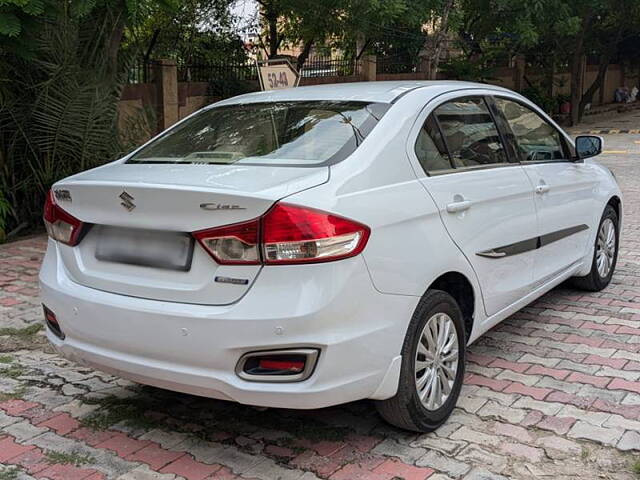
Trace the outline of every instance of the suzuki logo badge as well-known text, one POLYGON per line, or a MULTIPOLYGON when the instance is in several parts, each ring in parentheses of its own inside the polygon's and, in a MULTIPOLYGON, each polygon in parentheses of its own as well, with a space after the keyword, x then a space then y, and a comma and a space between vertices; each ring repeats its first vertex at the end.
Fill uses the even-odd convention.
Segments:
POLYGON ((129 212, 133 210, 136 206, 133 202, 134 198, 134 197, 129 194, 125 191, 123 191, 119 196, 119 197, 122 201, 120 204, 129 212))

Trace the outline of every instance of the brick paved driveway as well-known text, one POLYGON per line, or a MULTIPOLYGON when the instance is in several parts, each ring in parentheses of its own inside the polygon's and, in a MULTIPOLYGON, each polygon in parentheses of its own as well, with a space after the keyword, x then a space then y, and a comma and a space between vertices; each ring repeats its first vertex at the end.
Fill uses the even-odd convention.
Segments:
MULTIPOLYGON (((467 380, 458 407, 452 417, 436 434, 418 435, 397 431, 383 424, 368 401, 315 411, 263 410, 144 387, 70 363, 50 352, 40 332, 33 333, 41 315, 37 294, 37 272, 46 242, 42 236, 0 247, 0 425, 0 478, 98 479, 103 478, 134 479, 293 479, 370 480, 547 478, 635 479, 640 461, 640 135, 610 135, 606 149, 625 153, 605 154, 602 160, 616 172, 626 196, 625 229, 618 269, 611 286, 600 294, 588 294, 564 288, 557 288, 495 329, 470 348, 467 380)), ((628 114, 623 121, 640 123, 640 114, 628 114)))

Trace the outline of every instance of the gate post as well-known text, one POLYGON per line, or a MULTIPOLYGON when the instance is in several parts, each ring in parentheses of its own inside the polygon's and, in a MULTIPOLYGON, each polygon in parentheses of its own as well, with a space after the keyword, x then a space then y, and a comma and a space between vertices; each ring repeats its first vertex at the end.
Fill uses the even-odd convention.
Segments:
POLYGON ((376 55, 363 55, 361 61, 361 69, 364 82, 365 81, 376 81, 377 69, 377 59, 376 55))
POLYGON ((164 130, 176 123, 179 119, 178 81, 177 76, 177 66, 175 60, 164 59, 157 61, 156 66, 155 78, 157 87, 158 99, 158 119, 160 130, 164 130))

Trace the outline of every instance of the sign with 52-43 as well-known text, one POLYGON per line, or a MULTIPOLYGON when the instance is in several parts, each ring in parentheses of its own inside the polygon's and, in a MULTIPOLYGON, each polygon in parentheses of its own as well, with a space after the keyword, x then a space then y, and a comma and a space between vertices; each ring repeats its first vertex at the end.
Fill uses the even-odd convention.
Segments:
POLYGON ((299 84, 299 74, 287 59, 280 59, 278 60, 272 60, 264 62, 258 62, 258 68, 259 78, 262 90, 274 90, 295 87, 299 84))

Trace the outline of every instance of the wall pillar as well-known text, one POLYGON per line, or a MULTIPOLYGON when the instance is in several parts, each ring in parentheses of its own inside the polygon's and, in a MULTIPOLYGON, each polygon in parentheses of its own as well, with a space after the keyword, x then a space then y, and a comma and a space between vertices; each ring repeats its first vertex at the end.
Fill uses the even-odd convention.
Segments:
POLYGON ((525 57, 521 55, 519 55, 514 58, 513 76, 514 90, 520 93, 525 87, 525 82, 524 80, 526 64, 525 57))
POLYGON ((364 81, 376 81, 377 69, 377 59, 376 55, 362 55, 361 60, 361 72, 364 81))
POLYGON ((178 81, 177 76, 177 66, 174 60, 163 59, 156 62, 155 67, 156 68, 155 77, 157 85, 158 97, 158 120, 160 130, 164 130, 176 123, 179 119, 178 81))

